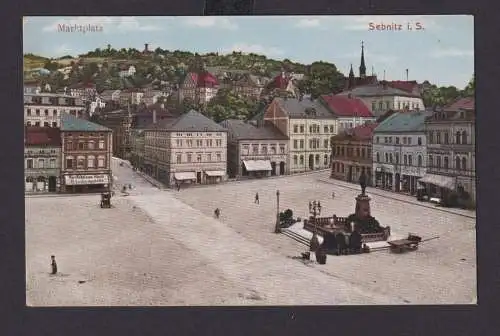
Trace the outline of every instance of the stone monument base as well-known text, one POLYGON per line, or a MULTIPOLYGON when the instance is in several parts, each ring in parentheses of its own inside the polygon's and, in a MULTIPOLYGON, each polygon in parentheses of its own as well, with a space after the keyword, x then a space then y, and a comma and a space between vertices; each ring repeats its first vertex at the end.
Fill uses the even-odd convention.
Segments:
POLYGON ((363 219, 367 218, 371 216, 370 202, 371 198, 368 195, 364 194, 359 194, 356 198, 355 214, 358 219, 363 219))

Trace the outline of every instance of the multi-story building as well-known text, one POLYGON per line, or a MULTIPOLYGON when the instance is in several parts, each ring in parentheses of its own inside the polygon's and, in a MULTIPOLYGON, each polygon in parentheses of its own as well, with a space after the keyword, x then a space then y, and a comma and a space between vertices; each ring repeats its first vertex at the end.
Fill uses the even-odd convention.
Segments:
POLYGON ((267 108, 264 113, 263 119, 273 125, 289 138, 289 156, 287 164, 290 173, 294 173, 329 168, 331 151, 330 142, 330 138, 337 133, 337 121, 335 116, 319 102, 310 99, 284 98, 275 98, 267 108))
POLYGON ((373 180, 374 186, 399 192, 415 194, 418 188, 417 181, 426 174, 426 150, 425 119, 430 113, 423 111, 413 111, 411 112, 398 112, 390 116, 379 124, 374 130, 373 139, 373 170, 375 173, 373 180))
POLYGON ((171 120, 166 119, 155 123, 151 126, 144 130, 145 152, 144 158, 146 171, 160 181, 168 185, 172 186, 178 183, 186 183, 207 184, 221 182, 226 178, 227 164, 227 130, 195 110, 191 111, 171 120))
POLYGON ((81 98, 61 94, 43 93, 37 94, 24 94, 24 121, 26 126, 59 127, 60 125, 61 116, 65 113, 81 118, 86 117, 86 108, 81 98))
POLYGON ((435 112, 425 122, 427 141, 427 174, 419 181, 426 185, 431 194, 443 195, 450 190, 455 190, 461 193, 465 192, 469 194, 472 200, 476 200, 475 150, 475 103, 474 98, 461 98, 443 109, 435 112))
POLYGON ((187 74, 180 86, 178 91, 179 97, 179 102, 181 102, 185 99, 189 99, 193 102, 197 104, 205 104, 207 103, 216 96, 219 88, 219 83, 216 77, 212 74, 205 70, 201 70, 197 72, 191 72, 187 74))
POLYGON ((322 95, 318 100, 336 116, 338 125, 338 132, 366 124, 367 122, 372 123, 376 121, 377 119, 370 110, 361 100, 350 95, 322 95))
POLYGON ((372 186, 372 178, 373 174, 372 167, 372 143, 373 131, 377 125, 376 123, 369 124, 358 126, 354 128, 345 130, 332 138, 332 157, 331 178, 342 180, 353 183, 358 183, 360 175, 364 172, 367 177, 367 184, 372 186))
POLYGON ((121 105, 125 106, 129 104, 136 105, 140 104, 141 103, 144 96, 144 92, 142 89, 138 88, 129 88, 131 89, 126 89, 121 91, 119 98, 119 101, 121 105))
POLYGON ((24 144, 25 192, 55 192, 59 190, 60 181, 61 151, 61 137, 59 128, 41 127, 25 127, 24 144))
POLYGON ((120 99, 121 90, 104 90, 100 95, 101 99, 105 102, 112 102, 119 103, 120 99))
POLYGON ((240 120, 226 120, 220 123, 228 132, 227 158, 228 162, 228 173, 229 177, 249 176, 250 177, 259 177, 279 175, 283 175, 288 173, 288 167, 286 163, 288 160, 288 150, 289 140, 287 136, 282 133, 273 125, 268 123, 263 125, 254 124, 240 120))
POLYGON ((69 90, 69 94, 74 97, 79 97, 85 100, 95 96, 97 92, 96 87, 96 85, 92 83, 78 83, 73 85, 72 85, 68 88, 69 90))
POLYGON ((99 192, 110 190, 112 182, 111 162, 112 154, 112 133, 111 129, 105 127, 67 114, 62 115, 61 129, 62 146, 61 191, 70 193, 99 192))
POLYGON ((392 85, 392 87, 390 82, 382 81, 374 84, 359 86, 341 93, 338 95, 349 95, 361 99, 368 108, 370 108, 373 113, 376 117, 380 117, 390 110, 424 110, 425 108, 417 84, 414 88, 414 91, 410 92, 396 87, 401 87, 401 85, 392 85))

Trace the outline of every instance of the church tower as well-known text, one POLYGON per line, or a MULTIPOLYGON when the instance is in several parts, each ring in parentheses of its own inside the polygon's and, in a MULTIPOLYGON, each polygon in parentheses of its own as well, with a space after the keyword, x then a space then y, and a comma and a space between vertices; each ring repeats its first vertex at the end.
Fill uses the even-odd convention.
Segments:
POLYGON ((362 40, 361 47, 361 61, 359 69, 361 79, 366 77, 366 68, 364 54, 364 44, 362 40))
POLYGON ((352 89, 354 87, 355 83, 355 77, 352 65, 352 63, 351 63, 349 75, 348 80, 348 89, 352 89))

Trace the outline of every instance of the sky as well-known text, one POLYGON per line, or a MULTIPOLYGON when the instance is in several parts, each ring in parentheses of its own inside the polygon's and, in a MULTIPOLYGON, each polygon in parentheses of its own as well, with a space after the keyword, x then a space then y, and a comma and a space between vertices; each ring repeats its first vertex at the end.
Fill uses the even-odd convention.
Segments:
POLYGON ((252 52, 276 59, 287 59, 308 64, 317 61, 327 61, 335 64, 340 71, 347 75, 351 64, 358 76, 362 41, 365 48, 365 57, 368 75, 373 72, 381 79, 394 80, 405 80, 408 68, 408 79, 420 81, 428 80, 439 86, 453 85, 460 89, 466 86, 474 71, 474 25, 472 16, 458 15, 454 16, 275 16, 225 17, 221 16, 177 17, 24 17, 23 52, 49 57, 59 57, 68 54, 74 56, 99 48, 104 48, 109 44, 116 49, 132 47, 143 51, 145 43, 149 43, 151 49, 158 47, 170 50, 183 50, 201 53, 211 52, 228 53, 233 51, 252 52), (95 31, 63 32, 57 30, 63 24, 73 25, 96 26, 95 31), (395 30, 382 30, 382 25, 395 27, 395 30), (417 29, 418 24, 424 29, 417 29))

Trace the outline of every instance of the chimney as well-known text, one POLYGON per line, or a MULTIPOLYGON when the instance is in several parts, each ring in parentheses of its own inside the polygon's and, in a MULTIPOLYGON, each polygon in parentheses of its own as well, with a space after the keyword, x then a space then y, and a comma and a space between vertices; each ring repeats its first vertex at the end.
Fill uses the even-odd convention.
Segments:
POLYGON ((153 124, 156 124, 157 121, 156 110, 153 110, 153 124))

